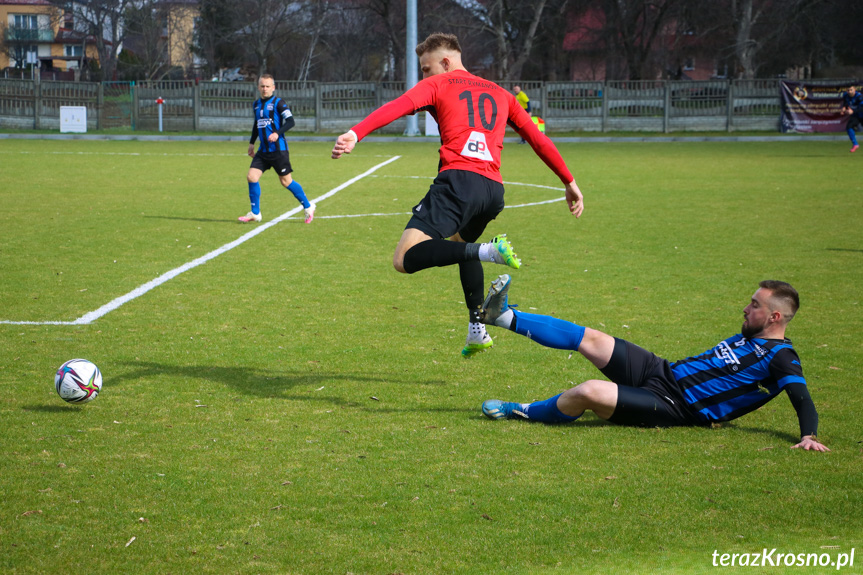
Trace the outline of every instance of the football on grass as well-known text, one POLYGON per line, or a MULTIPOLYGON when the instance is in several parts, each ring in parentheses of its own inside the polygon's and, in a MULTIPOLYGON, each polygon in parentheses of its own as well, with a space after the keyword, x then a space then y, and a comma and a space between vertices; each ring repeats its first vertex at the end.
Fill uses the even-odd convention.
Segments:
POLYGON ((73 359, 64 363, 57 371, 55 377, 55 387, 58 394, 64 401, 71 403, 87 403, 96 398, 102 387, 102 374, 96 365, 86 359, 73 359))

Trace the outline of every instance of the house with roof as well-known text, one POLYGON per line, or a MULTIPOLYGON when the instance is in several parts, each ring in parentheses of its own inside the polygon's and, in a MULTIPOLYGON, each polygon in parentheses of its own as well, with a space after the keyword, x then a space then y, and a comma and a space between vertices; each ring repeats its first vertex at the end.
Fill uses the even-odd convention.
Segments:
MULTIPOLYGON (((619 34, 607 19, 606 13, 598 7, 589 7, 585 10, 569 14, 567 32, 563 41, 563 48, 570 58, 570 81, 585 81, 626 80, 628 75, 627 62, 617 50, 621 41, 619 34)), ((678 25, 677 21, 671 20, 661 27, 652 43, 642 70, 643 79, 705 80, 723 76, 726 72, 724 65, 716 56, 716 50, 707 45, 704 39, 678 25)), ((641 42, 644 38, 634 38, 634 42, 641 42)))
POLYGON ((75 30, 71 16, 47 0, 0 0, 0 69, 37 67, 44 71, 55 71, 64 72, 83 68, 88 60, 99 60, 93 38, 75 30))

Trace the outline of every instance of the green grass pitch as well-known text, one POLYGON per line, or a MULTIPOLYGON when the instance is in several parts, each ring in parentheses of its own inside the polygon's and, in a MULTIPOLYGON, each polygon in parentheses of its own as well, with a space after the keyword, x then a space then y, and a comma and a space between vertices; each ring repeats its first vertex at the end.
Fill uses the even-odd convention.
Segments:
MULTIPOLYGON (((860 372, 863 365, 863 256, 861 159, 840 142, 566 144, 559 146, 587 198, 585 214, 577 221, 559 200, 562 186, 527 146, 508 145, 503 154, 508 208, 487 229, 487 237, 507 232, 524 264, 514 275, 510 301, 526 309, 592 325, 674 360, 700 352, 739 330, 743 309, 761 279, 784 279, 799 288, 803 306, 787 332, 799 353, 820 417, 819 436, 833 451, 824 455, 789 449, 799 435, 795 413, 784 395, 747 417, 714 429, 635 429, 609 425, 590 415, 562 427, 485 419, 479 410, 483 399, 540 400, 600 374, 578 355, 546 349, 512 333, 491 327, 495 347, 469 361, 460 356, 467 320, 456 268, 435 268, 408 277, 392 270, 391 256, 411 208, 424 194, 437 167, 436 143, 392 144, 369 141, 338 162, 329 158, 330 143, 294 142, 291 147, 296 179, 314 199, 395 156, 400 157, 318 203, 317 219, 307 226, 298 214, 82 325, 0 324, 0 572, 5 573, 584 573, 715 572, 713 553, 857 553, 853 573, 863 564, 863 500, 860 372), (83 407, 64 404, 52 389, 55 369, 75 356, 93 360, 104 373, 104 388, 97 400, 83 407)), ((71 322, 253 230, 235 221, 248 210, 245 143, 54 141, 4 140, 0 142, 0 321, 71 322)), ((264 223, 297 207, 297 201, 267 172, 262 179, 264 223)), ((487 282, 505 269, 485 264, 487 282)), ((836 567, 802 568, 793 573, 823 573, 836 567)))

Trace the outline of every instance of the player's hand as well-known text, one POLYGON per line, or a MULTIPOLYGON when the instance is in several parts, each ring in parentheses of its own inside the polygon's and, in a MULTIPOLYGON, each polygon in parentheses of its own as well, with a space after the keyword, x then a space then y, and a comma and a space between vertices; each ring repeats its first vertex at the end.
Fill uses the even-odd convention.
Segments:
POLYGON ((570 212, 578 218, 582 213, 584 209, 584 201, 583 196, 576 182, 574 180, 565 186, 565 196, 570 212))
POLYGON ((279 140, 279 135, 276 133, 271 133, 268 137, 268 141, 272 143, 274 143, 279 140))
POLYGON ((254 144, 249 144, 247 155, 251 157, 254 157, 254 144))
POLYGON ((827 452, 832 451, 824 445, 819 442, 812 436, 805 436, 801 438, 801 442, 791 447, 792 448, 801 448, 805 450, 811 450, 823 452, 827 452))
POLYGON ((338 136, 331 155, 332 159, 339 159, 344 154, 349 154, 354 148, 357 142, 356 136, 353 131, 350 131, 339 136, 338 136))

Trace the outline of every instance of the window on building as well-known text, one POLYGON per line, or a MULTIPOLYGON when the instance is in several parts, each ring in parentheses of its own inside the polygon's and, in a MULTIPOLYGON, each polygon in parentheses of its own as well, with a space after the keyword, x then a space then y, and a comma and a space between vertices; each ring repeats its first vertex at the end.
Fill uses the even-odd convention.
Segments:
POLYGON ((64 47, 64 55, 68 57, 78 57, 82 56, 82 46, 79 44, 65 44, 64 47))
POLYGON ((14 24, 15 28, 21 29, 32 30, 39 30, 38 19, 37 15, 14 15, 14 24))
POLYGON ((36 64, 39 62, 38 53, 38 47, 35 45, 30 45, 25 47, 25 64, 36 64))

